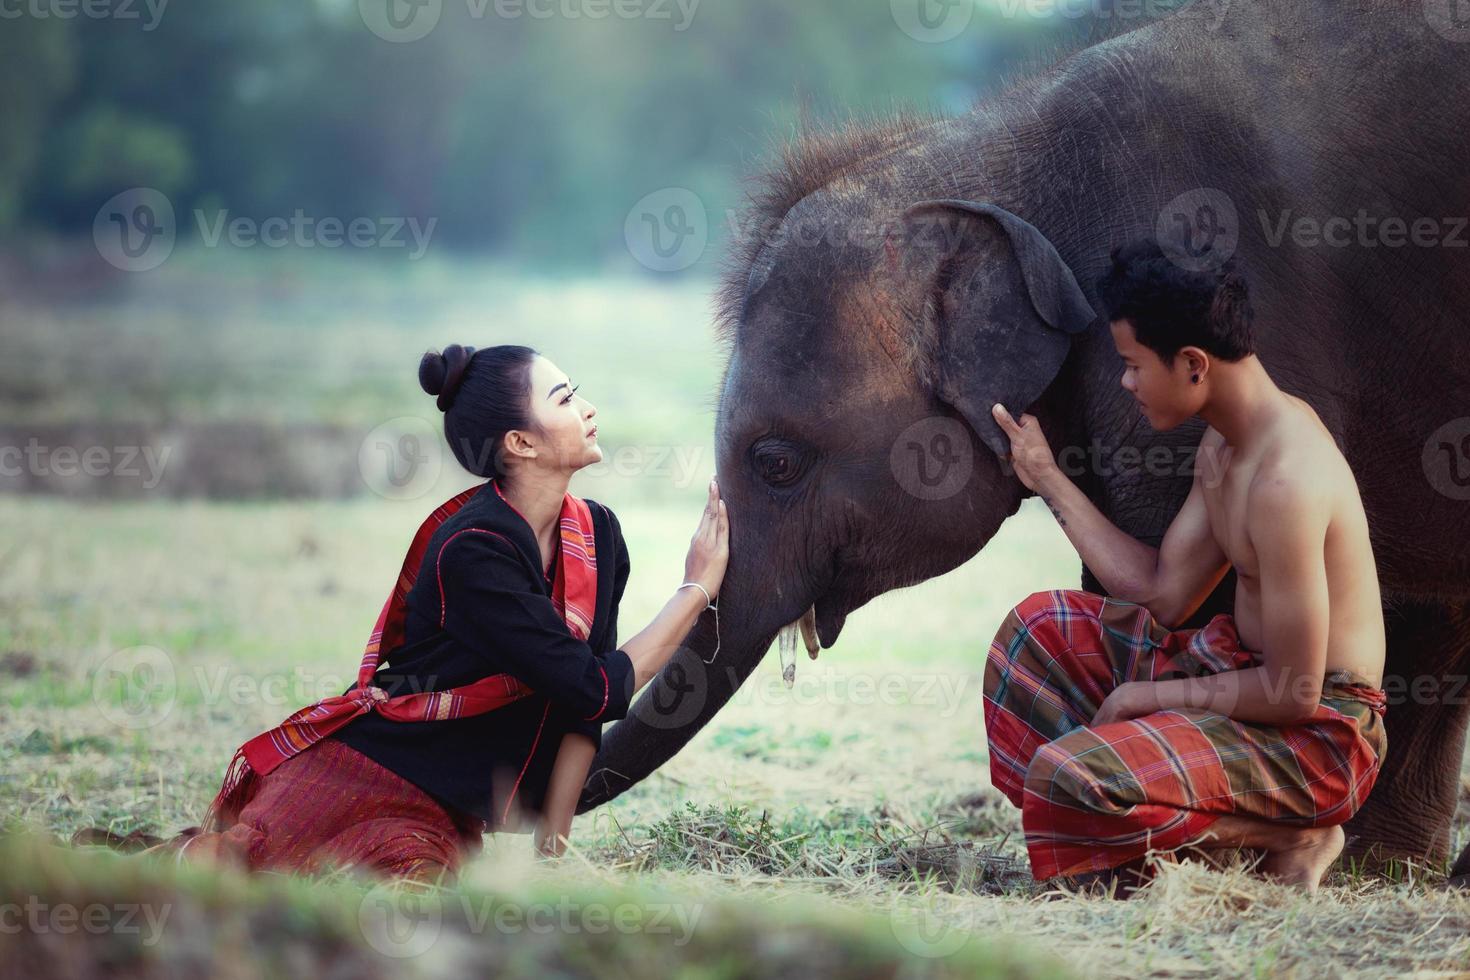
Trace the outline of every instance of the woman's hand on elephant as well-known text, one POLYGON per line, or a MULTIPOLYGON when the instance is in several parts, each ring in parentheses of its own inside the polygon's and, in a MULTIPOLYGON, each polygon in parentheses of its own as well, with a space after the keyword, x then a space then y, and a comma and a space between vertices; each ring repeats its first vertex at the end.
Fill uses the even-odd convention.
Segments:
POLYGON ((1022 483, 1033 492, 1042 492, 1042 483, 1058 470, 1055 458, 1037 419, 1033 415, 1023 413, 1019 423, 1013 419, 1002 404, 996 402, 991 411, 997 423, 1008 436, 1011 443, 1011 453, 1008 459, 1022 483))
POLYGON ((692 539, 685 566, 685 582, 697 582, 707 590, 711 598, 717 595, 725 573, 728 561, 729 522, 725 503, 720 497, 716 481, 711 479, 707 503, 692 539))

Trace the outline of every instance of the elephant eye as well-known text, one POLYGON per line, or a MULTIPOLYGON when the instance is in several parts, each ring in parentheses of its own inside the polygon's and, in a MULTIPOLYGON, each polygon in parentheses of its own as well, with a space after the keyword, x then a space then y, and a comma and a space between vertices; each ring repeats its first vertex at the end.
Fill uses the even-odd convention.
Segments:
POLYGON ((754 469, 761 479, 772 486, 785 486, 791 484, 802 474, 802 455, 798 448, 782 440, 774 438, 765 438, 753 445, 751 452, 754 469))

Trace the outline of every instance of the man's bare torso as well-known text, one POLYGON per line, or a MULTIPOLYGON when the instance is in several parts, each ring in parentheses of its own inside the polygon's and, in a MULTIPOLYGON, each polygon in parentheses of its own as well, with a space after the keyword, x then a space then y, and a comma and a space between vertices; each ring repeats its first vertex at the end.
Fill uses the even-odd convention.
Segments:
POLYGON ((1251 488, 1259 473, 1266 472, 1312 482, 1313 487, 1325 489, 1331 510, 1321 561, 1325 561, 1330 609, 1326 670, 1347 669, 1381 687, 1385 650, 1385 637, 1380 594, 1367 523, 1354 476, 1326 428, 1306 401, 1287 395, 1296 411, 1278 420, 1248 455, 1228 445, 1217 431, 1210 427, 1200 444, 1203 490, 1213 536, 1237 573, 1234 621, 1244 648, 1262 651, 1261 582, 1254 543, 1273 533, 1272 516, 1251 508, 1251 488))

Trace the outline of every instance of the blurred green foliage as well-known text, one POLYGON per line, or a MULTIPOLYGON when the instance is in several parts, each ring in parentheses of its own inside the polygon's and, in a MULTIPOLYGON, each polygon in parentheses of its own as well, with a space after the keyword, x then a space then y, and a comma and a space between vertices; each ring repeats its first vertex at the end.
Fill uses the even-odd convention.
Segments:
POLYGON ((556 266, 593 267, 622 248, 623 218, 640 197, 664 187, 688 187, 707 204, 713 225, 742 198, 741 179, 793 132, 802 114, 818 122, 912 106, 953 113, 962 111, 1039 45, 1064 47, 1096 29, 1095 18, 1033 15, 1038 4, 977 0, 964 32, 944 43, 923 43, 901 29, 890 3, 837 0, 627 0, 644 16, 618 16, 609 0, 445 0, 432 30, 421 39, 395 44, 368 27, 374 3, 413 12, 406 0, 207 0, 98 3, 99 17, 52 0, 12 3, 0 30, 0 232, 86 233, 102 201, 130 187, 151 187, 169 196, 179 214, 180 235, 198 234, 190 215, 200 209, 261 220, 273 216, 436 218, 436 240, 461 250, 506 253, 556 266))

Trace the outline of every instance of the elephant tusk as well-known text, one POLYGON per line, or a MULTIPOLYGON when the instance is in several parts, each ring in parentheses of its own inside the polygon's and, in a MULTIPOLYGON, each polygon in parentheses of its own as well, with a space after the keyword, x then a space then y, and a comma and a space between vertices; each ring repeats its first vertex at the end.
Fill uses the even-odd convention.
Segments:
POLYGON ((813 603, 799 620, 799 629, 810 658, 816 661, 820 647, 815 624, 815 607, 813 603))
POLYGON ((795 654, 797 627, 796 622, 782 627, 778 635, 778 644, 782 669, 783 682, 789 690, 794 685, 795 665, 795 654))

